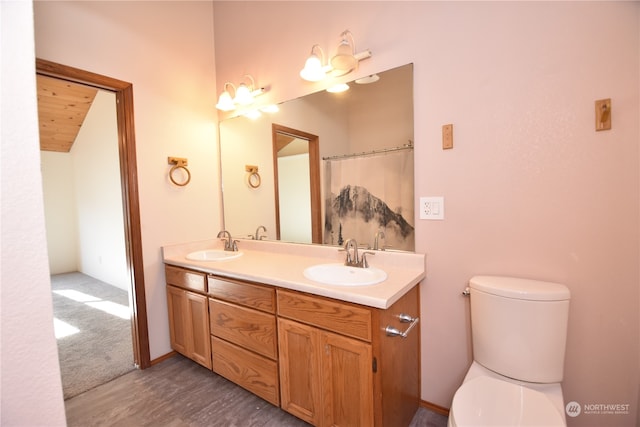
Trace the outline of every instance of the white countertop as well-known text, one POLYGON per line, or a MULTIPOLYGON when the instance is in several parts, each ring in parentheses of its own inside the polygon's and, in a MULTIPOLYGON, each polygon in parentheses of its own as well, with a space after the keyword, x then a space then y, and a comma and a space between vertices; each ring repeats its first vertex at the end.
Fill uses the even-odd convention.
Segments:
POLYGON ((185 259, 187 254, 195 251, 207 249, 223 249, 223 242, 219 239, 209 240, 162 246, 164 263, 225 277, 247 280, 332 298, 382 309, 388 308, 423 279, 425 275, 425 255, 404 252, 386 251, 375 251, 375 256, 367 255, 368 265, 384 270, 388 276, 386 280, 376 285, 358 286, 347 286, 327 285, 307 279, 302 272, 308 267, 319 264, 344 262, 345 252, 340 252, 338 247, 289 243, 238 239, 238 248, 244 255, 234 259, 221 261, 193 261, 185 259))

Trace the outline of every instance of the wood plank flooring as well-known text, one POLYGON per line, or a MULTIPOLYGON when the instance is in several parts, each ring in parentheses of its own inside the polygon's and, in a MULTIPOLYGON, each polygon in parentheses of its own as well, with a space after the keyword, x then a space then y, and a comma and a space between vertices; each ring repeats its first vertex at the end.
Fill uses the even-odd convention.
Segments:
MULTIPOLYGON (((69 427, 110 426, 135 427, 141 426, 194 427, 200 426, 217 427, 307 427, 309 425, 184 357, 177 355, 147 369, 133 371, 66 401, 67 422, 69 427)), ((445 427, 447 421, 445 417, 420 408, 410 427, 445 427)))

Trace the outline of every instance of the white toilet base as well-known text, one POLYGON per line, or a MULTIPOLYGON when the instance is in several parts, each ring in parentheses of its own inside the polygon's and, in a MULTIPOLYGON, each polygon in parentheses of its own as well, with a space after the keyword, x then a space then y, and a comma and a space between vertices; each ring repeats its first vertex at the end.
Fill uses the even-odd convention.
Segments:
POLYGON ((496 426, 501 425, 522 426, 540 424, 540 416, 544 420, 544 424, 566 426, 566 419, 564 411, 564 402, 560 383, 547 384, 527 383, 502 376, 482 366, 474 361, 467 374, 460 389, 456 392, 450 413, 448 427, 460 427, 470 424, 468 420, 474 419, 476 426, 480 419, 476 416, 482 416, 483 423, 496 426), (471 397, 475 405, 482 405, 482 411, 462 407, 462 401, 471 397), (500 392, 504 401, 499 402, 495 400, 495 396, 477 391, 486 389, 492 393, 500 392), (474 393, 469 394, 471 386, 475 389, 474 393), (509 405, 501 408, 500 405, 509 405), (503 412, 505 419, 502 418, 503 412))

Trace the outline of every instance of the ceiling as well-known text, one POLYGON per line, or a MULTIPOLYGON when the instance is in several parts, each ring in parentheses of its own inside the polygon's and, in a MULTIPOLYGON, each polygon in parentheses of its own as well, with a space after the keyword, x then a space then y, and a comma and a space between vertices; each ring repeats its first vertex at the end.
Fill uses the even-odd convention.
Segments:
POLYGON ((40 141, 40 149, 46 151, 69 152, 73 144, 97 92, 95 88, 37 74, 37 90, 39 125, 40 141))

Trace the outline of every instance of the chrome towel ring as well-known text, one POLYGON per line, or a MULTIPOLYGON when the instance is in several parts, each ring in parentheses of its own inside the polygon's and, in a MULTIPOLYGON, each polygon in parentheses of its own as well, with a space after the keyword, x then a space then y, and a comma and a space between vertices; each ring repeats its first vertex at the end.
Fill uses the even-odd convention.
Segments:
POLYGON ((190 172, 187 167, 189 161, 185 158, 172 157, 168 157, 168 164, 173 165, 169 172, 169 177, 171 181, 174 185, 181 186, 185 186, 191 181, 191 176, 190 172), (177 181, 174 177, 174 172, 179 169, 182 169, 186 174, 186 179, 181 182, 177 181))

